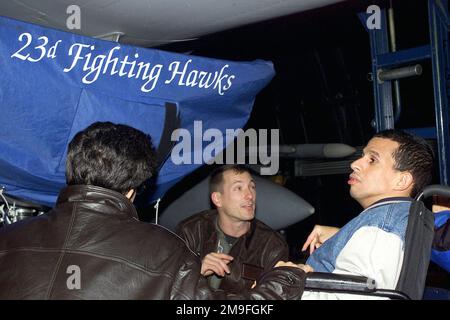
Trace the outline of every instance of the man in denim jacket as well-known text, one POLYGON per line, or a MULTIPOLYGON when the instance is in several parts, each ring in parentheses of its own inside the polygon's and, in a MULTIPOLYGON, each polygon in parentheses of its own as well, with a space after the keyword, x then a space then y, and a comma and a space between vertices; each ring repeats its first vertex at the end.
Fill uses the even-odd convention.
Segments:
MULTIPOLYGON (((411 200, 430 182, 432 175, 433 153, 429 145, 422 139, 398 130, 386 130, 375 135, 364 148, 362 156, 351 164, 352 171, 348 181, 351 196, 360 203, 365 210, 340 229, 316 225, 304 244, 303 250, 310 248, 311 255, 306 262, 317 272, 360 275, 375 279, 378 287, 386 289, 395 289, 401 269, 403 260, 405 234, 411 200)), ((318 292, 305 292, 302 299, 350 299, 369 298, 363 296, 318 292)))

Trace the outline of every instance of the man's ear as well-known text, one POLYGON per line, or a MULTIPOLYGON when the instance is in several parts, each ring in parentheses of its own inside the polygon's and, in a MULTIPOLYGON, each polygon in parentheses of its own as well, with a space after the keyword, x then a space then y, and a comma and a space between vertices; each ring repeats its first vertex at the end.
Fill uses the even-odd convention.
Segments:
POLYGON ((136 194, 136 189, 132 189, 128 191, 125 195, 131 202, 135 202, 134 201, 136 194))
POLYGON ((414 183, 413 178, 411 173, 407 171, 403 172, 401 172, 396 184, 396 190, 400 191, 404 191, 410 188, 412 189, 413 183, 414 183))
POLYGON ((221 207, 221 196, 220 192, 212 192, 211 195, 211 200, 216 207, 221 207))

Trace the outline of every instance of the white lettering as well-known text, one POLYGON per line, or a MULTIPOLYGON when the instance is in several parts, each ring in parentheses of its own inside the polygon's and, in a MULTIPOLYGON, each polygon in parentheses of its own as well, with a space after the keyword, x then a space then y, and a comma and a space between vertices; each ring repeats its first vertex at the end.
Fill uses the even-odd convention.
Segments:
POLYGON ((279 129, 274 129, 270 130, 271 139, 269 145, 268 135, 269 133, 267 129, 261 129, 258 131, 254 129, 248 129, 245 131, 241 129, 226 129, 224 138, 222 131, 216 128, 210 128, 203 132, 203 128, 202 121, 194 121, 193 132, 193 138, 191 132, 185 128, 177 129, 172 133, 171 140, 178 142, 172 150, 171 155, 172 162, 177 165, 182 164, 214 164, 224 164, 224 153, 226 153, 225 163, 228 164, 261 164, 267 167, 262 167, 259 172, 263 175, 273 175, 277 173, 279 169, 279 129), (203 147, 203 142, 209 142, 204 148, 203 147), (226 150, 223 152, 224 145, 226 145, 226 150), (238 142, 233 141, 236 136, 238 142), (237 153, 235 158, 235 146, 237 153))
POLYGON ((69 290, 80 289, 81 289, 81 271, 79 266, 75 265, 71 265, 67 267, 66 273, 71 275, 67 278, 66 285, 69 290))
POLYGON ((381 29, 381 11, 379 6, 375 5, 371 5, 367 8, 366 12, 367 14, 371 14, 368 18, 366 22, 367 27, 369 30, 380 29, 381 29))
POLYGON ((77 5, 70 5, 69 7, 68 5, 66 12, 69 16, 66 21, 66 25, 69 30, 77 29, 81 29, 81 10, 79 6, 77 5))

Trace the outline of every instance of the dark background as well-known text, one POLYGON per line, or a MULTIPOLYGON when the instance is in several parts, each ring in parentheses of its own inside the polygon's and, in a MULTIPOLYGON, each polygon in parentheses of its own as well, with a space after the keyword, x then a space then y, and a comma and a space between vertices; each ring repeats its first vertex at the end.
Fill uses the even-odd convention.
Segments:
MULTIPOLYGON (((353 146, 363 146, 375 132, 371 125, 374 114, 373 86, 370 80, 371 64, 369 37, 356 13, 363 12, 373 3, 385 8, 391 3, 395 11, 397 50, 429 44, 427 2, 423 0, 408 1, 351 1, 247 26, 203 37, 194 41, 164 46, 160 49, 214 58, 242 61, 261 59, 273 61, 277 75, 258 96, 246 128, 280 128, 280 144, 322 143, 343 143, 353 146)), ((296 177, 293 173, 293 160, 281 160, 280 173, 285 179, 285 186, 312 204, 316 211, 312 216, 282 231, 290 245, 291 259, 301 262, 305 257, 299 250, 314 225, 320 224, 340 227, 361 212, 361 207, 349 196, 347 183, 348 173, 308 177, 296 177)), ((423 73, 420 77, 402 79, 400 83, 402 111, 395 128, 434 127, 433 91, 430 65, 430 61, 422 61, 423 73)), ((187 178, 166 195, 166 199, 174 199, 190 186, 194 178, 187 178)), ((206 177, 208 169, 199 169, 193 176, 206 177)))

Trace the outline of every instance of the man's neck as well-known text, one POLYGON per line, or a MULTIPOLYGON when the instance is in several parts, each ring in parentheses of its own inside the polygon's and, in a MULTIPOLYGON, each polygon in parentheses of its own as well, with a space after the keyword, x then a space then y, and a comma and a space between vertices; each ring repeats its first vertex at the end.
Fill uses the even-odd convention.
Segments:
POLYGON ((385 195, 385 196, 368 199, 366 199, 363 201, 358 201, 363 208, 364 209, 366 209, 376 203, 385 199, 394 198, 409 198, 411 197, 407 194, 392 194, 388 195, 385 195))
POLYGON ((229 236, 236 237, 236 238, 240 237, 249 231, 251 225, 251 221, 237 221, 230 218, 224 215, 219 214, 218 217, 218 224, 223 233, 229 236))

